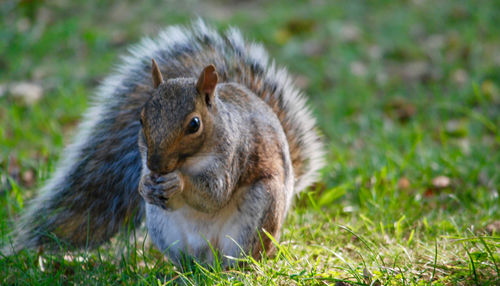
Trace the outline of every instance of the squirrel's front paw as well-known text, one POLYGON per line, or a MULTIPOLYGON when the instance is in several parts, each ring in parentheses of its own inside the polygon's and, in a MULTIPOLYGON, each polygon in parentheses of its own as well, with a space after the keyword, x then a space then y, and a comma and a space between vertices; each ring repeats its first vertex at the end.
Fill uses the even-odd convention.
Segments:
POLYGON ((174 195, 182 191, 183 187, 183 181, 179 171, 175 171, 164 175, 149 174, 142 177, 140 182, 139 191, 141 195, 147 203, 156 205, 164 209, 167 209, 167 204, 169 199, 174 195))

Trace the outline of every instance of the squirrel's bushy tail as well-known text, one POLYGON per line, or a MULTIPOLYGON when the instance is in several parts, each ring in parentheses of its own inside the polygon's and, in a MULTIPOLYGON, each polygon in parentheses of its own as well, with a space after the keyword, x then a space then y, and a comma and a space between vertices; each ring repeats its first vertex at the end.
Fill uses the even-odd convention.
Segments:
POLYGON ((133 87, 120 84, 116 75, 106 80, 98 92, 93 106, 88 111, 79 129, 73 144, 66 148, 53 176, 42 189, 37 197, 32 201, 19 221, 16 225, 11 243, 3 248, 4 254, 15 252, 24 248, 45 245, 55 245, 60 242, 68 242, 74 246, 80 247, 97 245, 109 239, 125 224, 129 222, 139 224, 143 214, 143 202, 137 190, 142 165, 137 143, 137 136, 140 126, 137 118, 144 102, 150 95, 139 87, 133 87), (56 242, 52 236, 57 237, 60 241, 56 242))
POLYGON ((323 146, 317 133, 314 119, 304 97, 296 87, 285 69, 277 68, 273 62, 269 62, 268 56, 262 46, 244 41, 238 30, 230 29, 222 35, 205 25, 204 21, 198 20, 190 27, 172 26, 161 32, 155 40, 147 38, 131 49, 131 54, 124 57, 115 74, 106 79, 99 89, 92 108, 87 112, 73 145, 69 146, 62 154, 62 159, 54 175, 47 183, 22 217, 16 228, 12 249, 16 251, 26 247, 34 247, 51 242, 49 236, 53 235, 76 246, 97 245, 109 239, 127 222, 139 223, 143 214, 143 202, 137 190, 141 169, 141 161, 137 143, 137 137, 140 126, 138 121, 141 108, 151 95, 151 58, 155 58, 165 78, 187 77, 197 77, 202 69, 209 64, 215 64, 222 82, 236 82, 245 86, 267 102, 277 115, 287 136, 295 175, 295 191, 299 192, 317 179, 318 171, 323 165, 323 146))
POLYGON ((293 80, 284 68, 278 68, 273 61, 269 62, 267 54, 261 45, 244 42, 238 30, 232 29, 225 34, 228 44, 228 48, 233 50, 239 66, 231 65, 227 67, 229 76, 235 81, 242 83, 265 101, 273 109, 280 121, 286 135, 289 146, 295 178, 294 188, 296 193, 300 192, 317 180, 319 175, 319 171, 324 165, 323 157, 324 153, 324 146, 319 136, 315 118, 313 116, 304 96, 298 88, 294 85, 293 80))

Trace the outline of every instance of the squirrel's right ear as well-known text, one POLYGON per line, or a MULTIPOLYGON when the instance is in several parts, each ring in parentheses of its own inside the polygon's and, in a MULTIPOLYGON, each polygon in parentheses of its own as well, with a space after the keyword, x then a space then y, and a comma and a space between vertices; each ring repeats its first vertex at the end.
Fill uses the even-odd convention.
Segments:
POLYGON ((155 60, 153 58, 152 61, 152 76, 153 84, 154 88, 157 88, 162 82, 163 84, 163 78, 160 70, 155 60))
POLYGON ((218 76, 214 65, 210 65, 206 67, 201 73, 197 82, 196 87, 197 91, 203 96, 205 97, 206 105, 211 106, 213 102, 215 88, 218 80, 218 76))

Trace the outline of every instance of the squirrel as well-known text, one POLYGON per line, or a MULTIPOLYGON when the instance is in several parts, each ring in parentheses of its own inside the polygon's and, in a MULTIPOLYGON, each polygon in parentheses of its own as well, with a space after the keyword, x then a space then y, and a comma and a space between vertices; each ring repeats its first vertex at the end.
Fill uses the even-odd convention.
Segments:
POLYGON ((272 254, 275 248, 268 234, 278 240, 284 220, 292 202, 293 196, 313 183, 323 165, 323 145, 316 129, 316 123, 303 95, 294 85, 286 70, 269 61, 266 51, 258 44, 246 42, 238 30, 231 28, 221 34, 200 19, 187 26, 171 26, 159 33, 157 39, 146 38, 130 49, 130 55, 124 57, 122 65, 99 86, 92 108, 87 111, 73 144, 68 146, 55 172, 22 216, 14 232, 10 252, 42 246, 54 247, 54 237, 76 247, 95 247, 107 241, 126 225, 139 226, 145 214, 148 232, 154 244, 177 265, 186 257, 210 263, 221 257, 224 265, 232 264, 228 257, 252 256, 257 258, 263 253, 272 254))

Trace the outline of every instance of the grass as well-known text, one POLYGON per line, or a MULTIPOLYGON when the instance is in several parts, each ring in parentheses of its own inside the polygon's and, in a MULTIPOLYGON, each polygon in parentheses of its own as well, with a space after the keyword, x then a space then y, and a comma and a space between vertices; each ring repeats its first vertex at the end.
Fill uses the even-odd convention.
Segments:
POLYGON ((0 99, 0 238, 4 241, 27 201, 51 174, 64 146, 68 142, 98 83, 109 73, 129 44, 137 42, 144 35, 152 36, 166 25, 185 23, 199 14, 221 28, 238 26, 247 37, 263 43, 279 64, 287 66, 309 97, 327 144, 327 162, 321 181, 297 199, 284 227, 278 255, 258 261, 248 258, 246 267, 225 271, 194 265, 182 272, 176 269, 153 248, 142 243, 143 239, 130 240, 120 237, 92 252, 60 253, 53 254, 24 251, 13 257, 0 259, 0 284, 247 284, 428 285, 492 285, 500 283, 500 200, 498 194, 500 183, 500 31, 499 4, 493 1, 290 1, 286 3, 259 1, 186 1, 183 5, 169 1, 84 1, 61 1, 5 1, 0 4, 0 85, 5 87, 21 81, 35 82, 43 87, 44 97, 35 104, 28 104, 4 92, 0 99))

